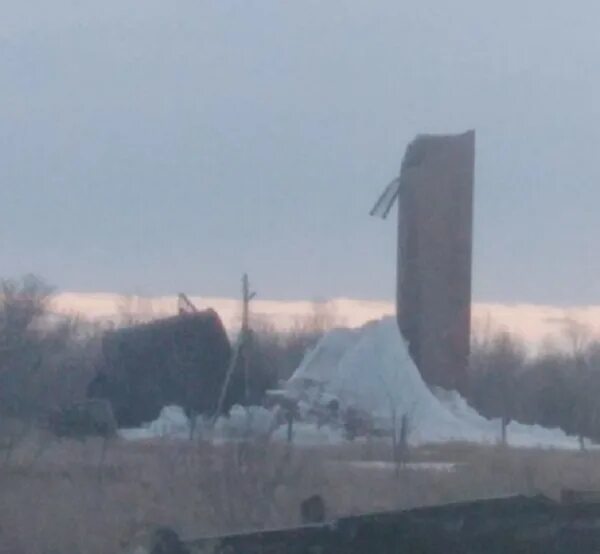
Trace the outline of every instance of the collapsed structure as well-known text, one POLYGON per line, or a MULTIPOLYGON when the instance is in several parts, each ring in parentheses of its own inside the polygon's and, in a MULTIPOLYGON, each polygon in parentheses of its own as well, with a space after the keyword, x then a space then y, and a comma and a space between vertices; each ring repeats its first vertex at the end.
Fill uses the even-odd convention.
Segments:
POLYGON ((397 309, 398 325, 409 346, 410 354, 427 384, 464 392, 470 345, 471 283, 475 132, 470 131, 457 135, 420 135, 407 147, 399 177, 390 183, 370 213, 385 218, 398 198, 397 309))
MULTIPOLYGON (((371 213, 386 217, 397 198, 399 205, 398 230, 397 322, 411 355, 426 385, 464 392, 468 364, 470 333, 473 198, 475 133, 469 131, 459 135, 420 135, 408 146, 399 175, 384 191, 371 213)), ((103 359, 96 377, 88 388, 88 397, 109 399, 119 426, 135 426, 155 419, 165 405, 180 405, 190 414, 215 415, 218 411, 227 412, 232 405, 259 399, 269 383, 258 382, 259 395, 252 395, 248 377, 258 373, 245 359, 243 364, 232 361, 232 372, 228 373, 232 350, 221 320, 214 310, 198 312, 185 296, 180 296, 180 312, 178 316, 107 333, 103 342, 103 359)))
MULTIPOLYGON (((214 310, 182 313, 176 316, 109 332, 103 338, 102 357, 97 375, 88 387, 88 397, 109 400, 119 426, 134 426, 156 419, 164 406, 176 404, 183 407, 190 414, 214 415, 217 410, 218 399, 225 383, 228 365, 231 357, 231 346, 221 319, 214 310)), ((245 395, 243 374, 237 369, 230 377, 222 408, 225 412, 234 404, 242 401, 245 395)))

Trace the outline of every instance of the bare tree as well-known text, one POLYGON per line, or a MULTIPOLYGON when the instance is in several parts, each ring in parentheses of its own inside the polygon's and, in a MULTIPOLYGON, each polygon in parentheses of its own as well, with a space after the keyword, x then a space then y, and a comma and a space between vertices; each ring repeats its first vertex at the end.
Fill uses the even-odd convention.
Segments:
POLYGON ((472 385, 471 396, 479 410, 489 417, 499 417, 501 422, 501 440, 504 445, 507 441, 507 427, 511 420, 515 418, 517 407, 517 396, 516 392, 518 376, 524 367, 526 359, 526 351, 524 345, 507 331, 495 332, 488 326, 479 341, 474 344, 471 360, 471 379, 472 385))
POLYGON ((582 368, 586 362, 585 360, 587 349, 590 343, 591 335, 591 330, 588 325, 567 316, 563 321, 563 334, 567 347, 568 352, 570 353, 578 368, 582 368))
POLYGON ((152 299, 144 296, 130 294, 121 296, 117 301, 118 325, 123 326, 131 326, 153 320, 155 317, 155 312, 152 299))
POLYGON ((412 415, 414 411, 414 405, 407 410, 403 411, 398 410, 402 403, 398 395, 402 390, 402 384, 400 380, 400 371, 385 375, 380 372, 375 373, 377 378, 381 384, 382 390, 387 399, 390 419, 392 444, 392 456, 395 467, 395 475, 399 478, 401 465, 402 466, 408 462, 409 456, 409 437, 411 429, 411 425, 412 415))
POLYGON ((16 415, 29 407, 24 404, 31 402, 32 398, 23 394, 24 389, 30 384, 42 361, 40 345, 46 330, 39 323, 41 316, 45 314, 51 291, 50 287, 34 276, 26 276, 21 281, 1 280, 0 322, 0 410, 16 415))
POLYGON ((51 289, 39 279, 31 274, 19 280, 1 280, 0 285, 0 448, 4 454, 4 462, 8 461, 14 449, 30 430, 31 420, 25 417, 37 403, 38 390, 34 391, 32 385, 41 364, 41 356, 35 336, 41 331, 34 329, 34 324, 45 312, 51 289))
POLYGON ((8 453, 36 425, 45 423, 48 415, 53 411, 83 397, 85 389, 93 371, 93 355, 96 342, 94 337, 82 338, 79 321, 53 315, 50 310, 52 288, 36 276, 26 276, 19 280, 1 280, 0 285, 0 425, 3 431, 0 441, 8 453))
POLYGON ((573 409, 574 425, 576 429, 581 451, 585 450, 585 438, 584 434, 589 427, 589 421, 591 413, 594 409, 596 402, 596 398, 591 401, 588 395, 589 387, 589 380, 587 374, 587 353, 590 342, 591 332, 589 326, 573 318, 566 317, 563 322, 564 327, 563 330, 565 340, 569 354, 572 360, 572 366, 573 378, 575 382, 577 400, 573 409))
POLYGON ((338 319, 334 309, 329 302, 322 300, 314 300, 312 304, 312 312, 307 321, 308 327, 313 331, 323 334, 336 326, 338 319))

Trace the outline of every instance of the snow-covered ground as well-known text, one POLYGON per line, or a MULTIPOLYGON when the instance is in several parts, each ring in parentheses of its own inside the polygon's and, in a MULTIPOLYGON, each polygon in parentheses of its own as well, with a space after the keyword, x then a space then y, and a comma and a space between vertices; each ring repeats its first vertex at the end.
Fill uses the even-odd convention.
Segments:
MULTIPOLYGON (((384 461, 334 461, 329 464, 336 466, 344 466, 356 469, 370 471, 385 471, 389 472, 397 470, 397 466, 394 462, 384 461)), ((462 464, 450 462, 410 462, 402 465, 404 469, 423 471, 446 472, 455 472, 462 464)))
POLYGON ((254 407, 247 409, 240 406, 234 406, 230 412, 229 417, 223 417, 214 422, 198 418, 192 431, 191 421, 180 406, 166 406, 162 410, 158 418, 154 421, 148 423, 139 428, 119 429, 120 436, 128 440, 138 440, 159 438, 188 439, 192 436, 214 440, 230 440, 250 436, 257 437, 263 435, 270 435, 275 426, 275 415, 262 407, 254 407))
MULTIPOLYGON (((352 407, 370 414, 381 428, 390 428, 404 415, 408 417, 409 442, 415 445, 461 441, 490 444, 499 442, 501 427, 499 420, 488 420, 480 415, 456 392, 429 390, 409 355, 406 345, 399 332, 394 318, 387 317, 355 329, 337 329, 326 334, 313 351, 309 352, 286 386, 287 394, 303 399, 304 403, 337 397, 342 409, 352 407)), ((274 440, 287 440, 286 425, 278 425, 274 414, 263 408, 253 408, 248 411, 235 406, 229 418, 221 418, 214 428, 199 420, 195 427, 197 432, 215 440, 232 439, 250 435, 268 435, 275 429, 273 436, 274 440)), ((578 440, 559 430, 511 423, 508 427, 508 443, 516 447, 578 449, 578 440)), ((172 436, 186 438, 190 435, 189 422, 180 407, 168 407, 157 420, 140 429, 121 431, 122 437, 132 439, 172 436)), ((294 443, 308 445, 342 443, 344 439, 341 431, 333 427, 320 426, 305 421, 294 424, 294 443)))
MULTIPOLYGON (((256 438, 269 436, 273 441, 287 441, 287 426, 277 424, 275 413, 260 407, 254 407, 247 409, 240 406, 234 406, 228 417, 220 417, 216 423, 200 419, 195 422, 193 436, 215 442, 232 441, 250 437, 256 438)), ((156 420, 148 423, 139 428, 119 429, 119 435, 124 439, 134 441, 154 439, 189 439, 192 435, 191 423, 181 407, 176 406, 166 406, 156 420)), ((296 446, 310 446, 342 444, 344 440, 342 433, 338 430, 326 427, 318 427, 312 423, 296 422, 293 428, 293 441, 296 446)))

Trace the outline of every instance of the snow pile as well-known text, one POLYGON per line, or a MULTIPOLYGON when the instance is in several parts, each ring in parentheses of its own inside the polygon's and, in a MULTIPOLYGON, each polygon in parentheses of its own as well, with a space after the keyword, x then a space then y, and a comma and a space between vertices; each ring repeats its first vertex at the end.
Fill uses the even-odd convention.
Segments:
POLYGON ((190 421, 182 408, 178 406, 166 406, 161 411, 157 419, 138 428, 123 429, 119 430, 119 435, 128 440, 137 440, 157 438, 190 438, 190 421))
MULTIPOLYGON (((570 449, 579 449, 579 444, 575 437, 567 435, 560 429, 551 429, 536 425, 526 425, 513 421, 507 427, 508 442, 511 446, 520 447, 536 447, 570 449)), ((499 419, 488 420, 482 416, 473 408, 455 391, 447 391, 439 389, 435 391, 435 396, 450 413, 459 420, 475 429, 479 429, 483 436, 480 442, 499 442, 501 430, 501 423, 499 419)))
MULTIPOLYGON (((406 345, 399 332, 394 318, 385 318, 367 324, 359 329, 338 329, 328 333, 305 359, 288 383, 288 391, 305 396, 328 393, 338 397, 342 408, 354 407, 371 414, 379 424, 390 428, 404 414, 408 415, 411 443, 418 444, 456 440, 483 443, 497 443, 500 437, 501 425, 499 420, 487 420, 470 407, 457 392, 433 391, 428 388, 410 357, 406 345)), ((508 428, 508 443, 515 446, 573 448, 578 448, 576 439, 568 436, 562 431, 511 423, 508 428)))
MULTIPOLYGON (((360 470, 377 471, 388 471, 390 472, 397 471, 398 467, 396 463, 385 461, 335 461, 328 464, 334 467, 344 466, 360 470)), ((455 471, 465 464, 449 462, 410 462, 403 464, 403 468, 408 470, 450 473, 455 471)))
POLYGON ((127 440, 143 440, 161 438, 189 439, 192 435, 197 438, 204 438, 214 440, 232 440, 253 437, 269 436, 277 426, 273 413, 261 407, 251 407, 247 408, 237 405, 232 407, 228 416, 219 418, 213 425, 211 421, 198 417, 192 429, 192 421, 187 416, 182 408, 178 406, 167 406, 162 409, 157 419, 138 428, 120 429, 118 435, 127 440))
MULTIPOLYGON (((367 323, 360 329, 336 329, 327 334, 306 357, 286 385, 284 395, 297 399, 301 418, 315 406, 324 406, 336 398, 342 411, 351 407, 371 415, 378 429, 391 430, 404 414, 408 417, 409 441, 413 444, 449 442, 453 440, 493 444, 500 441, 501 421, 484 419, 458 393, 431 389, 425 384, 410 357, 406 345, 399 332, 394 317, 367 323)), ((198 418, 193 426, 195 436, 217 441, 269 436, 275 440, 287 441, 287 426, 278 420, 276 412, 259 407, 245 408, 234 405, 228 417, 221 417, 213 426, 211 422, 198 418)), ((166 437, 189 438, 191 434, 190 421, 180 407, 170 406, 163 409, 157 420, 137 429, 120 430, 121 437, 131 440, 166 437)), ((559 430, 512 423, 508 426, 508 441, 511 446, 577 449, 578 441, 559 430)), ((293 424, 293 443, 300 445, 338 444, 344 440, 341 428, 326 425, 318 426, 305 420, 293 424)))
MULTIPOLYGON (((182 408, 178 406, 168 406, 162 409, 157 419, 138 428, 119 429, 119 436, 125 440, 136 441, 155 439, 189 439, 192 435, 196 438, 206 439, 216 443, 220 442, 271 437, 275 441, 287 441, 287 426, 278 424, 275 412, 261 407, 244 407, 237 405, 232 407, 228 416, 220 417, 214 424, 210 421, 202 418, 197 418, 193 430, 189 419, 182 408)), ((319 427, 308 423, 296 422, 293 427, 293 441, 296 445, 307 446, 339 444, 344 440, 340 431, 329 427, 319 427)))

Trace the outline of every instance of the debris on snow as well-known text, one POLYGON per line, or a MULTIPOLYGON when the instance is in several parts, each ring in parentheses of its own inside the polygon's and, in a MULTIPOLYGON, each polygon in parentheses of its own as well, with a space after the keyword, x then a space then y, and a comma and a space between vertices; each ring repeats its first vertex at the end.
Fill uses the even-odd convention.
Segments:
MULTIPOLYGON (((456 441, 492 444, 500 442, 501 425, 499 420, 488 420, 475 411, 457 392, 428 388, 411 358, 393 317, 368 323, 359 329, 336 329, 326 334, 312 351, 308 353, 283 390, 272 392, 273 398, 282 398, 298 407, 292 428, 294 444, 303 445, 337 444, 353 433, 348 433, 349 422, 353 419, 355 426, 365 433, 389 435, 395 432, 403 417, 407 419, 409 428, 408 443, 415 445, 456 441)), ((231 440, 267 435, 275 440, 287 440, 287 426, 278 416, 277 407, 270 410, 260 407, 233 406, 228 417, 221 417, 213 427, 199 418, 195 426, 198 435, 217 440, 231 440)), ((511 422, 508 427, 508 444, 515 447, 579 449, 578 440, 559 430, 511 422)), ((171 436, 186 438, 190 436, 190 423, 182 408, 171 406, 163 409, 158 419, 138 429, 124 429, 119 432, 127 440, 171 436)))

